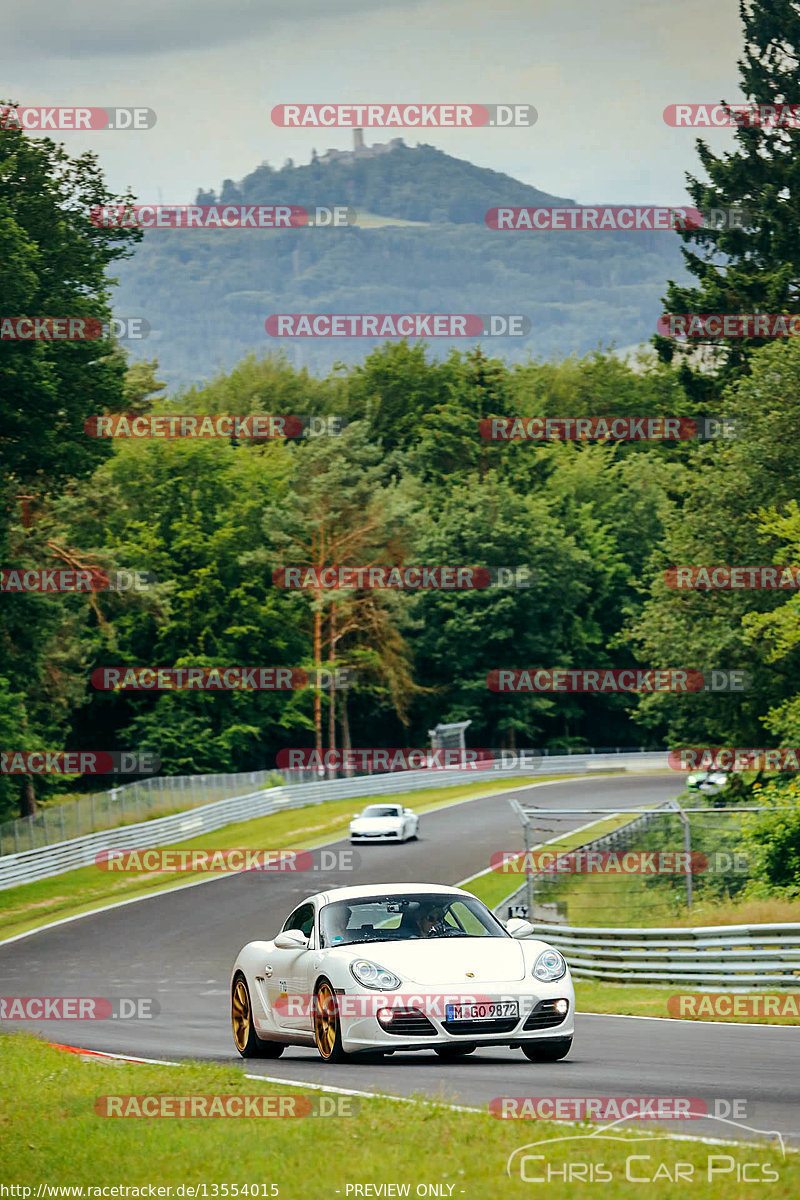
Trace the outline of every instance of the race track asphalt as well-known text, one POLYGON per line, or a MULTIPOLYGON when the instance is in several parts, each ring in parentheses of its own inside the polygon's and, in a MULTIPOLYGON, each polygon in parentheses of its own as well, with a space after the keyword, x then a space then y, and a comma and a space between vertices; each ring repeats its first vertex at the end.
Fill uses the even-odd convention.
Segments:
MULTIPOLYGON (((504 795, 498 794, 423 814, 419 842, 359 848, 359 872, 246 873, 231 875, 105 910, 0 946, 0 991, 3 996, 94 996, 155 998, 161 1011, 151 1020, 2 1022, 2 1029, 31 1029, 52 1041, 98 1050, 161 1059, 197 1059, 242 1064, 231 1038, 228 989, 231 966, 241 946, 252 939, 273 937, 288 913, 306 895, 336 884, 406 882, 455 884, 487 867, 491 853, 523 846, 520 826, 504 795)), ((432 1094, 458 1104, 482 1106, 499 1096, 668 1096, 702 1098, 710 1108, 718 1101, 745 1101, 744 1125, 755 1130, 776 1130, 800 1142, 800 1034, 799 1028, 716 1024, 582 1014, 578 981, 575 1043, 568 1059, 556 1064, 532 1064, 518 1051, 488 1048, 455 1063, 444 1063, 431 1053, 396 1054, 381 1061, 323 1065, 314 1050, 290 1047, 279 1060, 247 1060, 247 1071, 287 1080, 399 1095, 432 1094)), ((584 807, 633 807, 665 801, 680 790, 675 776, 630 774, 538 784, 526 794, 535 804, 562 809, 564 817, 541 817, 537 841, 585 824, 592 818, 572 811, 584 807)), ((677 1132, 722 1138, 751 1137, 747 1129, 710 1119, 670 1124, 677 1132)), ((329 844, 332 850, 349 849, 344 841, 329 844)))

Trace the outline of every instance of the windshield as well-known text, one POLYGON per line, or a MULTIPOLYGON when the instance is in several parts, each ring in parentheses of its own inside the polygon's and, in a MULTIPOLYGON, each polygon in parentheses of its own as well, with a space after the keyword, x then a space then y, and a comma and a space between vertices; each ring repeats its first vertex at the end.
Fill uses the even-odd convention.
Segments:
POLYGON ((326 947, 372 942, 400 941, 427 938, 504 937, 509 936, 499 922, 478 898, 416 893, 407 895, 365 897, 347 901, 334 902, 324 906, 320 913, 321 946, 326 947))
POLYGON ((393 817, 401 815, 401 811, 397 806, 377 805, 372 805, 365 808, 361 815, 363 817, 393 817))

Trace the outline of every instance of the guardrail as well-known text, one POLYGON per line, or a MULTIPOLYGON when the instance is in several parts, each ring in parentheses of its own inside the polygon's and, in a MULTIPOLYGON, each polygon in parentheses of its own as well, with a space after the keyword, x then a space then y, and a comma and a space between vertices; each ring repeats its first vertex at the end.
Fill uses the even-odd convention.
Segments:
POLYGON ((177 813, 283 782, 279 773, 269 770, 246 772, 151 777, 120 785, 104 792, 90 793, 41 807, 37 813, 0 823, 0 856, 43 847, 123 825, 177 813))
POLYGON ((622 983, 649 983, 696 987, 723 985, 727 987, 800 987, 800 923, 673 928, 580 928, 535 922, 535 935, 550 943, 563 953, 575 978, 594 979, 622 983))
MULTIPOLYGON (((336 780, 280 786, 222 800, 168 816, 99 832, 52 845, 0 857, 0 890, 93 864, 100 850, 119 849, 140 849, 179 842, 229 825, 280 811, 342 799, 403 793, 428 788, 530 776, 534 772, 529 768, 479 771, 456 769, 406 771, 336 780)), ((547 773, 586 773, 593 770, 634 769, 647 770, 667 766, 666 751, 658 753, 548 756, 547 773)))
MULTIPOLYGON (((36 814, 0 822, 0 856, 48 846, 121 825, 173 814, 234 796, 250 794, 259 789, 284 783, 291 784, 320 781, 317 770, 308 769, 280 771, 272 769, 234 773, 157 776, 120 784, 106 791, 77 795, 71 799, 42 806, 36 814)), ((630 756, 643 751, 616 747, 571 749, 562 752, 537 749, 532 771, 542 765, 539 760, 602 754, 630 756)), ((347 772, 347 779, 368 774, 363 769, 347 772)))

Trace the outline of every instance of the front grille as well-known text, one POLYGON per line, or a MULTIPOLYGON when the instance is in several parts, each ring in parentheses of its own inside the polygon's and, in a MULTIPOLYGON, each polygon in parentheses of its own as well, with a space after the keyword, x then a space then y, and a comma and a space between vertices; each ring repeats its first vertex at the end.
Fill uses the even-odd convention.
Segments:
POLYGON ((569 1010, 563 1014, 554 1010, 558 999, 541 1000, 529 1015, 522 1029, 528 1031, 549 1028, 561 1024, 565 1020, 569 1010))
POLYGON ((510 1032, 516 1028, 519 1018, 502 1018, 491 1020, 469 1021, 443 1021, 442 1026, 448 1033, 473 1037, 477 1035, 493 1033, 498 1034, 510 1032))
POLYGON ((435 1027, 420 1010, 413 1008, 397 1008, 392 1010, 394 1014, 393 1019, 390 1024, 381 1026, 387 1033, 400 1036, 429 1036, 436 1033, 435 1027))

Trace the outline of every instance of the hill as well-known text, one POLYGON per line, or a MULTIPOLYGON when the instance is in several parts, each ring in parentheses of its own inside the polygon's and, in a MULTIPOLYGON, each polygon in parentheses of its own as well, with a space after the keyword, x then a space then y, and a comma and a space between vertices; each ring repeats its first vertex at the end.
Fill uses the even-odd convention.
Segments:
MULTIPOLYGON (((198 203, 343 204, 384 218, 420 222, 416 225, 378 225, 371 214, 361 226, 338 229, 256 230, 148 230, 133 259, 120 264, 116 312, 145 317, 154 331, 148 340, 130 344, 133 358, 159 357, 162 377, 172 388, 201 381, 236 364, 247 353, 285 349, 295 364, 323 373, 337 360, 358 361, 376 344, 371 339, 330 338, 279 339, 268 337, 263 323, 270 314, 295 312, 366 313, 437 312, 523 314, 532 324, 525 337, 488 339, 488 350, 512 361, 531 356, 563 356, 613 342, 625 346, 648 340, 654 331, 666 279, 684 276, 677 235, 667 232, 584 232, 500 233, 485 227, 484 212, 495 205, 561 205, 574 203, 428 147, 398 147, 376 157, 272 170, 266 163, 238 183, 226 181, 220 193, 198 192, 198 203)), ((452 345, 471 346, 474 340, 432 340, 432 353, 446 354, 452 345)))

